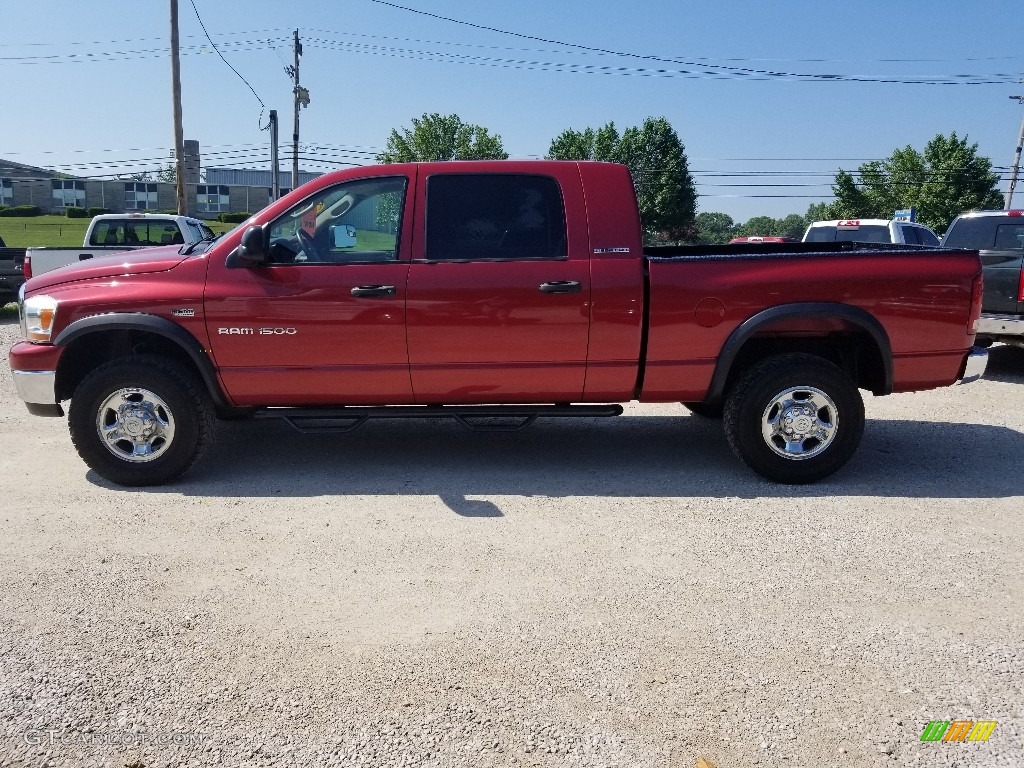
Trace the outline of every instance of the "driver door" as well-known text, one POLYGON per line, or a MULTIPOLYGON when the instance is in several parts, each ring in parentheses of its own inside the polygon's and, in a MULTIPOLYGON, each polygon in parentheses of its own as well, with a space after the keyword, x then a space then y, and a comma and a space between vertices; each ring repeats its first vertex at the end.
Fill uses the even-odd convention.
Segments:
POLYGON ((311 195, 269 224, 271 262, 266 266, 250 268, 211 264, 204 307, 213 354, 229 397, 238 405, 275 406, 413 403, 406 338, 405 294, 408 270, 409 235, 400 226, 407 203, 407 176, 375 176, 330 186, 311 195))

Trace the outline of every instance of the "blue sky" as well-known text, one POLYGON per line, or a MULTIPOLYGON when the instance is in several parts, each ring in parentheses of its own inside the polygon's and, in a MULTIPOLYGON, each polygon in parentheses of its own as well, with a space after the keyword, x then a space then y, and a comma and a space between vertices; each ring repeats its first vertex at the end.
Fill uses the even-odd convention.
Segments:
MULTIPOLYGON (((304 169, 325 170, 371 161, 391 131, 425 112, 455 113, 498 134, 513 157, 542 157, 553 137, 568 127, 580 129, 613 121, 621 129, 654 115, 668 118, 684 143, 698 186, 700 211, 725 211, 741 222, 754 215, 782 216, 829 197, 831 178, 839 167, 850 169, 908 144, 919 149, 938 132, 966 134, 996 166, 1009 167, 1024 108, 1009 96, 1023 95, 1024 55, 1019 53, 1013 20, 1019 5, 1001 1, 985 3, 984 21, 952 0, 853 3, 648 0, 630 4, 572 0, 489 3, 467 0, 395 0, 397 5, 478 25, 457 24, 369 0, 194 2, 213 40, 266 104, 281 114, 283 144, 291 137, 291 82, 282 69, 291 61, 291 33, 297 27, 304 46, 301 83, 311 92, 311 106, 302 112, 301 140, 304 169)), ((94 176, 159 167, 173 144, 167 1, 26 3, 0 0, 0 157, 94 176)), ((201 142, 205 165, 269 167, 269 134, 259 130, 261 106, 247 86, 211 51, 189 0, 180 0, 184 134, 201 142)))

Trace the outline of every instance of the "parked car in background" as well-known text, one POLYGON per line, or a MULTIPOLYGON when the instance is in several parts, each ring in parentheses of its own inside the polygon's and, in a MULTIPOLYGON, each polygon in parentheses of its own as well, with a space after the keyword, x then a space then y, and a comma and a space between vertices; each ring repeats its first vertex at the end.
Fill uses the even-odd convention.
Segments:
POLYGON ((748 236, 746 237, 738 237, 730 239, 729 244, 758 243, 789 243, 798 242, 795 238, 775 236, 748 236))
POLYGON ((165 245, 186 245, 214 239, 215 235, 205 223, 194 218, 169 214, 154 214, 134 213, 130 214, 105 214, 94 217, 85 233, 83 248, 28 248, 25 257, 25 277, 31 277, 76 262, 135 249, 165 245))
POLYGON ((979 343, 990 344, 996 341, 1024 347, 1024 210, 999 210, 995 211, 978 211, 960 215, 951 223, 941 244, 946 247, 974 249, 980 251, 984 273, 984 290, 982 310, 978 332, 979 343))
POLYGON ((886 244, 904 244, 937 247, 940 242, 939 237, 927 226, 918 223, 889 219, 861 219, 857 220, 834 220, 813 222, 806 231, 803 237, 803 242, 834 242, 847 241, 886 244))
POLYGON ((1 237, 0 240, 0 307, 16 299, 18 290, 25 281, 23 269, 25 254, 25 248, 8 248, 1 237))

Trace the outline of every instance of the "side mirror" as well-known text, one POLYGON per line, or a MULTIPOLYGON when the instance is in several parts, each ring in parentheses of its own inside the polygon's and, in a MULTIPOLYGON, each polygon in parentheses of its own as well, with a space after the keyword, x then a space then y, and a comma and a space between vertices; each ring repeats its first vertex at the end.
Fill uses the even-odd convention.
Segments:
POLYGON ((247 228, 242 237, 240 244, 230 259, 227 266, 231 267, 252 268, 266 265, 268 261, 268 252, 264 230, 261 226, 254 225, 247 228))

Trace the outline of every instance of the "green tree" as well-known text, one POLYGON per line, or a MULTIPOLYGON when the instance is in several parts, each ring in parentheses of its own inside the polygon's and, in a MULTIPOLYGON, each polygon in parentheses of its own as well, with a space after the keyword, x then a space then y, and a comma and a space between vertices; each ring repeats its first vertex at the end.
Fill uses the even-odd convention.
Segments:
POLYGON ((727 214, 719 212, 702 212, 696 215, 695 220, 697 239, 701 244, 725 244, 734 236, 736 225, 732 217, 727 214))
POLYGON ((695 221, 697 196, 684 147, 670 123, 663 117, 646 119, 641 126, 628 128, 620 135, 612 122, 600 128, 581 131, 570 129, 563 132, 551 142, 547 155, 551 159, 615 161, 628 165, 632 175, 646 241, 676 242, 696 239, 698 235, 695 221))
POLYGON ((840 218, 833 214, 834 203, 823 203, 814 203, 810 204, 803 218, 804 222, 804 228, 814 222, 840 218))
POLYGON ((156 172, 156 177, 157 181, 171 183, 176 183, 177 179, 177 167, 175 163, 170 163, 156 172))
POLYGON ((412 128, 393 129, 388 137, 385 150, 376 156, 377 162, 386 163, 494 159, 507 159, 500 136, 489 134, 485 127, 464 123, 456 114, 446 115, 424 113, 422 117, 412 119, 412 128))
POLYGON ((996 188, 999 176, 992 171, 991 160, 977 155, 977 144, 968 145, 966 136, 960 139, 954 131, 948 137, 938 133, 920 152, 909 146, 895 150, 888 159, 861 164, 856 176, 841 169, 836 176, 833 187, 836 200, 828 206, 829 218, 891 218, 895 210, 912 207, 917 209, 917 220, 942 233, 956 215, 967 210, 1001 208, 1004 203, 1002 195, 996 188))
POLYGON ((589 160, 619 162, 617 152, 620 136, 612 121, 595 130, 587 127, 583 132, 568 128, 551 142, 547 155, 548 159, 569 160, 589 160))
POLYGON ((780 236, 793 238, 797 240, 801 239, 806 228, 804 217, 799 214, 791 214, 780 220, 779 219, 775 233, 780 236))

